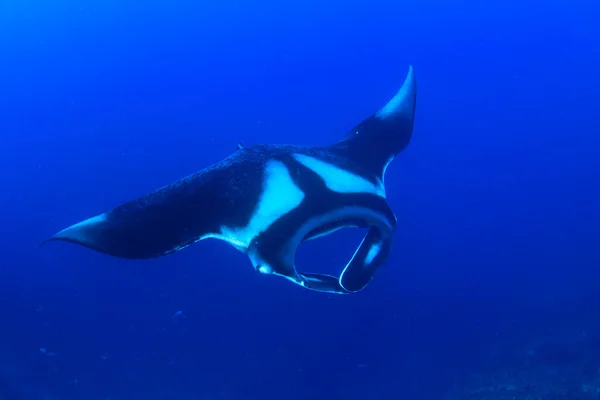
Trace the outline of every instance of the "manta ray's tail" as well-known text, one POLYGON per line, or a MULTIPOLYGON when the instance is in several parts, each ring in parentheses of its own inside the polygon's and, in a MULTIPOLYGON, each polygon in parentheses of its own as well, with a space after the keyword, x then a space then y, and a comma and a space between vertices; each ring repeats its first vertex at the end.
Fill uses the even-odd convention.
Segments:
POLYGON ((373 174, 382 178, 385 173, 385 169, 391 160, 409 144, 413 130, 416 101, 416 78, 414 70, 411 65, 403 85, 396 94, 385 106, 355 127, 339 142, 331 146, 332 150, 360 164, 373 174))

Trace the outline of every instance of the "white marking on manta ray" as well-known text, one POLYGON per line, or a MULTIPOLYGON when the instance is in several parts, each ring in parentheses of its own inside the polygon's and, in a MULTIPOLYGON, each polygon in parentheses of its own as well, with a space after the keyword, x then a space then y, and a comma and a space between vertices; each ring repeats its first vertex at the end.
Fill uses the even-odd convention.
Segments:
POLYGON ((372 245, 369 250, 366 256, 364 261, 365 265, 370 265, 379 253, 381 249, 382 244, 381 242, 377 242, 372 245))
POLYGON ((333 191, 340 193, 370 193, 385 198, 386 196, 385 189, 382 182, 378 178, 378 184, 374 184, 365 178, 319 159, 302 154, 294 154, 293 157, 304 166, 310 169, 322 178, 328 188, 333 191))
POLYGON ((263 183, 263 190, 260 196, 259 200, 248 225, 242 228, 233 228, 223 225, 220 229, 220 233, 205 235, 198 240, 213 238, 222 240, 229 243, 237 249, 243 252, 247 252, 251 242, 258 235, 266 230, 275 222, 284 215, 298 207, 305 197, 304 193, 293 181, 286 166, 282 162, 274 160, 269 160, 266 165, 263 183))

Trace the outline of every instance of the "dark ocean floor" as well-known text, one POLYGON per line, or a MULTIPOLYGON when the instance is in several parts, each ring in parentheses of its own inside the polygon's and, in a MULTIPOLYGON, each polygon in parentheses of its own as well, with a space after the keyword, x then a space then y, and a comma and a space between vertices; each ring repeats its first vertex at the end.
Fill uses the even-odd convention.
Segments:
MULTIPOLYGON (((500 340, 492 346, 485 347, 480 361, 468 371, 447 371, 454 378, 443 383, 443 388, 436 395, 426 394, 408 387, 417 385, 409 375, 416 362, 405 357, 398 360, 398 370, 380 375, 370 370, 370 366, 360 366, 360 372, 353 379, 345 378, 339 388, 334 382, 313 385, 301 384, 290 388, 286 400, 324 399, 357 400, 395 400, 399 397, 413 400, 600 400, 600 330, 584 330, 573 328, 565 332, 551 334, 541 338, 534 334, 527 340, 500 340), (364 379, 360 378, 364 370, 364 379)), ((52 379, 51 376, 60 376, 59 371, 48 370, 53 363, 34 365, 29 361, 9 356, 11 351, 4 351, 0 368, 0 400, 130 400, 134 399, 153 400, 254 400, 259 392, 261 400, 279 399, 286 389, 280 384, 275 392, 257 382, 252 394, 245 389, 231 387, 228 382, 239 385, 241 377, 229 376, 218 391, 213 388, 220 385, 210 381, 201 386, 199 375, 197 387, 186 385, 172 385, 163 391, 156 389, 163 386, 144 383, 148 375, 137 375, 135 370, 123 365, 110 367, 130 370, 126 384, 109 388, 102 383, 102 379, 96 381, 96 387, 88 386, 98 372, 90 369, 77 378, 52 379)), ((419 383, 434 386, 438 379, 432 377, 430 382, 419 383)), ((293 375, 289 383, 293 385, 293 375)))
POLYGON ((456 382, 445 400, 600 400, 600 335, 582 332, 575 337, 559 339, 548 339, 534 342, 520 348, 509 348, 499 349, 491 354, 478 370, 468 374, 462 381, 456 382))

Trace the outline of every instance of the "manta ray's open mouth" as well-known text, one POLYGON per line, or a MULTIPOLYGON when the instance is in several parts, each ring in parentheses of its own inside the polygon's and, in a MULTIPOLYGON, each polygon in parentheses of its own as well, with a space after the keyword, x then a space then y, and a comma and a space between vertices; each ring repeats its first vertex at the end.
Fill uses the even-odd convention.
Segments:
POLYGON ((272 249, 267 246, 258 246, 254 251, 261 256, 253 258, 256 262, 268 260, 267 263, 271 266, 268 273, 284 276, 294 282, 312 290, 335 293, 347 293, 359 291, 371 281, 377 269, 386 259, 391 249, 396 220, 390 209, 382 207, 379 211, 373 203, 373 208, 350 206, 342 207, 306 220, 293 235, 291 235, 284 245, 276 247, 285 250, 275 263, 273 258, 268 256, 272 249), (325 261, 322 256, 317 263, 298 254, 298 249, 313 244, 301 244, 316 238, 323 238, 332 244, 325 244, 336 251, 326 252, 325 261), (369 228, 357 248, 354 240, 347 240, 349 232, 340 232, 346 240, 334 237, 324 238, 344 228, 369 228), (348 262, 334 259, 335 255, 344 253, 346 249, 356 249, 348 262), (327 273, 312 273, 316 268, 327 273), (338 267, 333 268, 323 264, 331 264, 338 267), (339 268, 345 263, 345 267, 339 268))

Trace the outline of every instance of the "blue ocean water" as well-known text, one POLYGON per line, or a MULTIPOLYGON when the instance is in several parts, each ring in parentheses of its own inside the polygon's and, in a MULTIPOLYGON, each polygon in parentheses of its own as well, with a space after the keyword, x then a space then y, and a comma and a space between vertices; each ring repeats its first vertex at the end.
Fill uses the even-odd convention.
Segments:
MULTIPOLYGON (((600 399, 600 27, 600 2, 438 0, 421 2, 369 1, 145 1, 0 1, 0 328, 0 400, 85 400, 406 399, 600 399), (342 297, 309 292, 282 279, 256 274, 246 257, 220 242, 206 240, 170 256, 141 261, 121 260, 65 243, 39 244, 60 229, 163 186, 232 154, 238 142, 319 145, 334 142, 390 99, 413 64, 418 78, 417 114, 412 142, 387 169, 387 197, 399 220, 393 253, 371 284, 360 293, 342 297)), ((359 230, 346 230, 301 246, 298 261, 315 269, 337 271, 353 253, 361 238, 359 230)))

